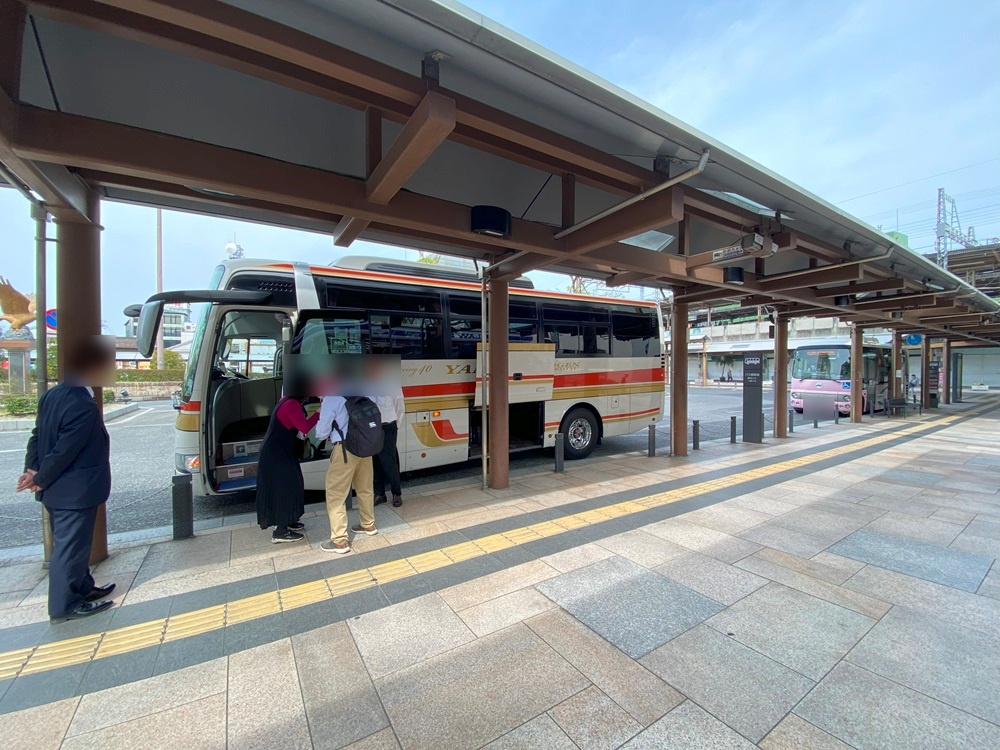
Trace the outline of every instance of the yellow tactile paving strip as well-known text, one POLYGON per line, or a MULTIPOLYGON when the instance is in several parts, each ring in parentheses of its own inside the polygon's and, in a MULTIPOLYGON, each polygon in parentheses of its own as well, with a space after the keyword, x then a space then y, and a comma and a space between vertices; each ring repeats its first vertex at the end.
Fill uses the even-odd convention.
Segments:
POLYGON ((401 579, 546 537, 679 501, 696 495, 732 487, 793 469, 803 467, 977 415, 996 407, 992 404, 981 408, 919 424, 808 455, 702 482, 635 500, 630 500, 518 528, 371 567, 230 602, 122 628, 0 653, 0 680, 38 673, 139 650, 315 603, 401 579))

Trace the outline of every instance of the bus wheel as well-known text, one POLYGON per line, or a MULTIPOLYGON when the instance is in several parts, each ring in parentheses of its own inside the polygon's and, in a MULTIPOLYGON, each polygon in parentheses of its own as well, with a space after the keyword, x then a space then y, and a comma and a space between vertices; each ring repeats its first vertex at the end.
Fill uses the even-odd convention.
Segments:
POLYGON ((564 456, 571 460, 587 458, 597 445, 599 432, 597 423, 593 413, 583 407, 577 407, 569 412, 562 421, 561 430, 564 436, 564 456))

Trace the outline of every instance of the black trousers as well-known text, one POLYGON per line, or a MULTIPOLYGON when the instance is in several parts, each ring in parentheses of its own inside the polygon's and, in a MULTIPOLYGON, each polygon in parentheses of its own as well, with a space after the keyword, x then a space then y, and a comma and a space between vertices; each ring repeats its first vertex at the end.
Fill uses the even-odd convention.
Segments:
POLYGON ((89 566, 94 529, 98 507, 74 510, 48 508, 53 539, 53 549, 49 567, 49 587, 48 608, 50 617, 61 617, 71 612, 83 603, 85 598, 94 589, 94 580, 90 573, 89 566))
POLYGON ((386 485, 388 484, 393 495, 401 495, 399 460, 397 448, 398 427, 396 421, 388 424, 383 424, 384 440, 382 451, 375 457, 374 466, 374 491, 376 496, 385 496, 386 485))

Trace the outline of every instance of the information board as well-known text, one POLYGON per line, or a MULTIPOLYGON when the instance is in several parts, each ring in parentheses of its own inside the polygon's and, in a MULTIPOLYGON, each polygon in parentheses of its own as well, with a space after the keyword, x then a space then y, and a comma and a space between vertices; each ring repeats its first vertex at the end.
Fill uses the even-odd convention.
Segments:
POLYGON ((745 355, 743 365, 743 441, 751 443, 762 443, 764 432, 764 422, 762 409, 763 359, 761 355, 745 355))

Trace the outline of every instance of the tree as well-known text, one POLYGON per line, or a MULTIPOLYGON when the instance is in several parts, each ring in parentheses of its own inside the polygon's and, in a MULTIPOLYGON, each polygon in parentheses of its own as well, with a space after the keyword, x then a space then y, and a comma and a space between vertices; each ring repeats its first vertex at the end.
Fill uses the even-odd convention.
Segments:
MULTIPOLYGON (((177 370, 184 369, 185 365, 182 356, 174 351, 168 349, 164 351, 164 370, 177 370)), ((154 363, 157 361, 157 354, 155 349, 150 360, 154 363)))
POLYGON ((623 297, 625 293, 620 289, 610 289, 603 283, 599 280, 576 275, 571 275, 568 289, 569 293, 592 296, 615 297, 623 297))
POLYGON ((441 258, 440 254, 426 253, 422 251, 418 251, 419 255, 417 262, 419 263, 436 265, 440 263, 441 258))

